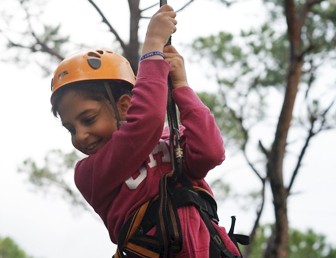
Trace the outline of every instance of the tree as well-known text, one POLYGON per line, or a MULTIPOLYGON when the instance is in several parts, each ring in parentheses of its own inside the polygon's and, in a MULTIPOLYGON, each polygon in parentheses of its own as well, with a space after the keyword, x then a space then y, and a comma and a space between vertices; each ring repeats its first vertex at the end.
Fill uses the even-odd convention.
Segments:
POLYGON ((28 181, 39 191, 46 193, 50 193, 53 189, 61 193, 62 197, 68 201, 75 207, 81 208, 88 211, 91 211, 88 206, 86 202, 80 194, 75 190, 71 186, 70 180, 73 180, 73 177, 68 176, 73 174, 68 172, 73 169, 76 161, 80 159, 81 155, 77 151, 72 151, 68 153, 65 153, 61 150, 50 150, 46 155, 44 159, 44 164, 41 166, 34 161, 30 158, 24 160, 22 164, 19 166, 18 171, 24 173, 28 176, 28 181))
MULTIPOLYGON (((258 29, 242 32, 239 39, 235 38, 229 33, 221 32, 217 35, 199 39, 192 45, 203 60, 208 58, 209 63, 213 65, 215 76, 220 86, 219 93, 212 102, 217 110, 222 110, 226 115, 221 115, 224 134, 231 136, 235 141, 236 145, 243 153, 249 167, 261 182, 261 199, 251 236, 253 241, 260 222, 265 200, 266 189, 268 182, 272 193, 275 219, 275 224, 264 254, 264 258, 283 258, 288 257, 288 245, 289 237, 287 200, 293 191, 294 183, 299 173, 304 157, 313 138, 323 131, 334 129, 336 124, 335 109, 335 89, 324 87, 328 92, 328 96, 324 98, 321 84, 329 82, 318 80, 319 72, 335 61, 336 52, 335 45, 335 17, 330 14, 336 13, 336 4, 331 1, 294 1, 286 0, 281 3, 274 1, 266 1, 265 5, 269 14, 269 20, 258 29), (295 153, 293 169, 289 167, 285 160, 291 153, 295 153), (274 111, 274 100, 277 96, 282 98, 282 103, 274 111), (282 29, 275 29, 272 24, 284 24, 288 25, 282 29), (296 135, 291 134, 296 130, 301 133, 299 143, 296 135), (290 179, 288 183, 284 181, 284 177, 289 174, 290 179), (262 136, 256 134, 256 130, 263 130, 262 136), (273 118, 275 111, 279 114, 277 118, 273 118), (266 143, 265 135, 269 136, 270 140, 266 143)), ((247 248, 244 256, 249 257, 251 250, 247 248)))
POLYGON ((15 241, 8 237, 2 238, 0 236, 0 258, 34 258, 32 257, 27 255, 15 242, 15 241))
MULTIPOLYGON (((289 234, 289 246, 288 257, 295 258, 336 258, 336 248, 326 242, 325 236, 318 234, 312 230, 308 229, 303 232, 296 229, 290 229, 289 234)), ((262 225, 257 229, 255 243, 252 253, 250 255, 251 258, 258 258, 262 257, 266 246, 267 239, 270 237, 272 225, 262 225)))
MULTIPOLYGON (((80 43, 72 42, 71 36, 62 34, 62 27, 60 21, 58 25, 49 24, 48 22, 42 21, 40 17, 43 16, 43 9, 46 5, 47 1, 33 0, 17 0, 12 8, 21 11, 13 15, 5 11, 1 12, 5 23, 0 30, 0 35, 6 43, 6 47, 9 52, 5 60, 12 60, 25 64, 34 60, 48 76, 51 72, 49 63, 60 62, 68 54, 69 48, 81 49, 90 47, 80 43), (17 19, 26 21, 25 26, 27 27, 22 27, 20 31, 13 31, 12 25, 17 19), (16 54, 18 50, 20 55, 16 54)), ((140 20, 150 18, 145 14, 154 8, 158 8, 159 1, 146 2, 147 6, 141 9, 140 6, 140 0, 128 0, 127 3, 129 10, 129 17, 125 16, 123 23, 129 22, 129 30, 128 40, 123 38, 117 28, 118 25, 111 24, 107 15, 107 11, 102 9, 92 0, 87 1, 93 8, 92 19, 96 13, 109 34, 113 36, 111 41, 107 43, 106 47, 110 49, 112 45, 116 49, 120 49, 120 51, 129 61, 135 73, 138 67, 139 51, 141 44, 138 33, 140 20)), ((179 11, 191 4, 195 0, 185 0, 179 11)))

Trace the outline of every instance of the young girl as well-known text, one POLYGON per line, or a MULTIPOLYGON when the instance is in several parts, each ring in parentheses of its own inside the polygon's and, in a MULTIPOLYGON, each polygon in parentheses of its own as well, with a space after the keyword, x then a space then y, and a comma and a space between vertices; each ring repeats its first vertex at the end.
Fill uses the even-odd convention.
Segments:
MULTIPOLYGON (((211 192, 204 178, 209 170, 222 163, 224 156, 222 137, 213 117, 206 107, 188 85, 183 59, 173 46, 165 46, 170 35, 176 31, 176 14, 170 6, 165 5, 152 17, 147 30, 136 80, 129 64, 123 57, 110 51, 97 50, 80 53, 62 61, 56 70, 53 78, 51 102, 54 115, 59 115, 63 125, 70 132, 73 146, 88 156, 77 163, 75 170, 75 183, 86 200, 100 216, 108 230, 112 242, 121 245, 118 239, 123 227, 134 215, 143 204, 158 195, 160 178, 172 170, 169 146, 169 136, 164 130, 167 99, 167 79, 169 74, 172 82, 174 100, 178 107, 183 128, 181 136, 184 153, 184 173, 193 185, 211 192)), ((178 207, 178 215, 183 239, 181 249, 175 253, 170 252, 172 257, 209 257, 210 249, 210 234, 197 209, 193 206, 178 207)), ((226 233, 225 229, 213 223, 228 251, 234 257, 239 257, 239 251, 226 233)), ((149 257, 122 250, 115 256, 138 257, 149 257)), ((147 235, 155 236, 157 229, 153 227, 147 235)))

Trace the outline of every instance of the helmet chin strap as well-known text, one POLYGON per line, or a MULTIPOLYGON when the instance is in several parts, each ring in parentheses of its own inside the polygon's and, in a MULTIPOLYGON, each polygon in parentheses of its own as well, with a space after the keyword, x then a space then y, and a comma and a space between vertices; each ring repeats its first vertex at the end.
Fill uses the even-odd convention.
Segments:
POLYGON ((121 122, 121 120, 117 105, 116 106, 115 98, 114 100, 113 95, 111 89, 109 85, 105 80, 104 82, 104 86, 109 98, 109 100, 111 104, 114 111, 117 125, 118 130, 119 129, 121 122))

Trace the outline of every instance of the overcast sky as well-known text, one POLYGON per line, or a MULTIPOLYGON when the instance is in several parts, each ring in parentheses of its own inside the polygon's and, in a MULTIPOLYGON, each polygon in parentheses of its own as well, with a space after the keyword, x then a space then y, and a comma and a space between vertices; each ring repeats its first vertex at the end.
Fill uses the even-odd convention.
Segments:
MULTIPOLYGON (((111 257, 115 247, 111 244, 106 229, 94 214, 73 209, 56 194, 47 196, 31 191, 32 187, 26 183, 24 175, 17 173, 17 166, 25 159, 30 157, 41 162, 46 152, 52 149, 61 149, 66 152, 72 150, 69 134, 61 126, 60 122, 51 115, 50 108, 50 78, 42 78, 40 70, 34 66, 19 69, 11 64, 0 63, 0 71, 2 80, 0 99, 0 115, 1 119, 0 134, 1 149, 0 174, 0 237, 9 236, 16 240, 25 251, 36 258, 77 258, 111 257)), ((335 155, 336 151, 335 143, 336 132, 324 134, 315 139, 304 162, 304 168, 295 185, 297 194, 290 198, 289 205, 290 226, 301 229, 313 228, 319 233, 327 234, 328 240, 336 244, 335 231, 336 227, 332 220, 336 217, 336 208, 332 197, 336 195, 335 155)), ((236 31, 240 27, 255 24, 260 17, 258 11, 260 1, 249 0, 243 10, 231 9, 227 12, 224 8, 220 9, 210 1, 197 1, 186 11, 178 15, 178 30, 172 41, 178 46, 189 43, 195 35, 205 35, 220 30, 236 31)), ((223 173, 223 177, 243 191, 259 183, 245 168, 241 158, 234 156, 230 148, 227 152, 227 159, 221 167, 214 170, 214 173, 223 173)), ((224 226, 229 227, 229 217, 234 214, 238 217, 237 232, 248 233, 251 228, 254 215, 254 210, 242 211, 237 204, 231 201, 220 207, 221 221, 224 226)), ((76 16, 65 0, 55 0, 53 8, 55 16, 51 15, 51 20, 61 16, 64 21, 72 20, 72 26, 83 22, 84 14, 76 16)), ((214 90, 214 84, 209 84, 201 72, 189 74, 189 82, 197 90, 214 90)), ((268 205, 262 222, 266 222, 272 220, 272 209, 268 205)), ((187 59, 188 71, 192 72, 198 67, 190 64, 187 59)), ((82 0, 72 0, 70 4, 77 5, 82 0)), ((128 7, 121 4, 117 7, 121 9, 128 7)), ((86 33, 88 24, 81 28, 86 33)), ((122 15, 122 9, 116 13, 122 15)), ((4 7, 5 0, 0 7, 4 7)), ((98 25, 93 23, 93 27, 98 25)))

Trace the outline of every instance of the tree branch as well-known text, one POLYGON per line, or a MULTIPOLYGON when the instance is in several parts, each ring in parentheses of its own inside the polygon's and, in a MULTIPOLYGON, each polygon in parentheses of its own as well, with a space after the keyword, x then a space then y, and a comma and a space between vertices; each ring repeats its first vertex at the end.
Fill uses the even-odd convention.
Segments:
POLYGON ((194 3, 194 0, 190 0, 190 1, 183 5, 180 9, 176 10, 176 12, 180 12, 181 11, 191 4, 193 1, 194 3))
MULTIPOLYGON (((182 6, 182 7, 177 10, 175 10, 175 12, 179 12, 186 8, 188 6, 193 2, 195 1, 193 0, 189 0, 189 2, 188 2, 182 6)), ((147 11, 148 10, 158 5, 159 4, 154 4, 141 10, 141 12, 147 11)), ((145 16, 141 16, 141 18, 149 19, 152 17, 145 16)))
POLYGON ((302 6, 301 10, 299 12, 299 25, 301 28, 304 24, 308 14, 311 10, 313 6, 320 3, 324 1, 325 0, 306 0, 306 1, 302 6))
POLYGON ((305 141, 300 152, 297 162, 292 174, 289 185, 288 184, 287 191, 289 195, 291 193, 290 192, 293 186, 295 180, 297 176, 302 163, 303 158, 306 152, 310 142, 313 137, 324 130, 326 130, 330 129, 330 126, 325 126, 327 119, 326 120, 327 115, 331 110, 335 103, 334 99, 329 105, 321 114, 311 113, 310 112, 309 118, 310 116, 309 122, 310 120, 310 127, 305 141), (316 130, 315 126, 318 121, 322 122, 321 123, 320 126, 316 130))
MULTIPOLYGON (((36 41, 37 45, 36 43, 35 46, 38 45, 41 47, 41 50, 37 50, 36 47, 34 50, 32 49, 31 48, 32 52, 36 52, 38 51, 50 54, 52 56, 57 57, 60 61, 64 59, 65 58, 53 49, 47 46, 47 44, 39 39, 33 30, 32 32, 31 30, 31 34, 36 41)), ((33 45, 32 47, 34 47, 33 45)))
POLYGON ((261 202, 259 207, 256 212, 256 218, 254 222, 253 227, 250 234, 250 245, 246 246, 243 257, 249 257, 252 251, 253 243, 254 240, 256 235, 257 230, 260 225, 260 221, 262 213, 264 208, 266 196, 266 180, 262 180, 262 181, 261 202))
POLYGON ((27 22, 28 22, 28 28, 29 28, 28 32, 33 38, 35 42, 31 45, 24 45, 20 43, 15 42, 5 35, 3 35, 6 39, 8 43, 9 47, 16 47, 29 50, 33 53, 37 52, 41 52, 46 53, 52 56, 57 58, 59 60, 63 60, 64 58, 60 53, 49 47, 48 46, 46 42, 41 40, 40 39, 36 34, 33 29, 31 23, 31 16, 28 11, 23 2, 21 1, 20 0, 20 4, 22 8, 25 13, 27 22))
MULTIPOLYGON (((144 12, 155 7, 155 6, 159 5, 159 3, 155 3, 157 4, 154 4, 145 8, 140 11, 143 12, 144 12)), ((147 16, 146 18, 148 18, 147 16)))
MULTIPOLYGON (((247 154, 246 148, 248 141, 249 137, 248 130, 244 127, 243 123, 243 119, 241 115, 238 115, 236 111, 232 108, 225 103, 227 103, 225 95, 222 91, 221 94, 221 95, 224 100, 224 107, 228 109, 230 113, 234 120, 238 122, 240 128, 243 134, 243 143, 241 148, 243 152, 244 157, 249 166, 259 179, 262 181, 264 180, 260 173, 254 165, 250 160, 247 154)), ((243 110, 243 107, 241 107, 241 110, 243 110)), ((243 111, 240 112, 243 113, 243 111)))
POLYGON ((122 48, 123 49, 127 48, 125 43, 122 39, 118 33, 114 28, 109 22, 106 17, 101 10, 95 3, 94 1, 90 0, 87 1, 95 8, 97 12, 98 12, 102 19, 102 22, 106 24, 110 32, 115 36, 117 41, 118 41, 122 48))
POLYGON ((311 125, 308 132, 306 139, 303 146, 301 150, 295 167, 290 180, 289 186, 287 187, 287 191, 288 195, 289 195, 292 188, 294 182, 297 176, 302 163, 303 158, 306 152, 309 145, 310 141, 315 134, 314 131, 314 127, 316 120, 316 119, 312 121, 311 120, 311 125))

